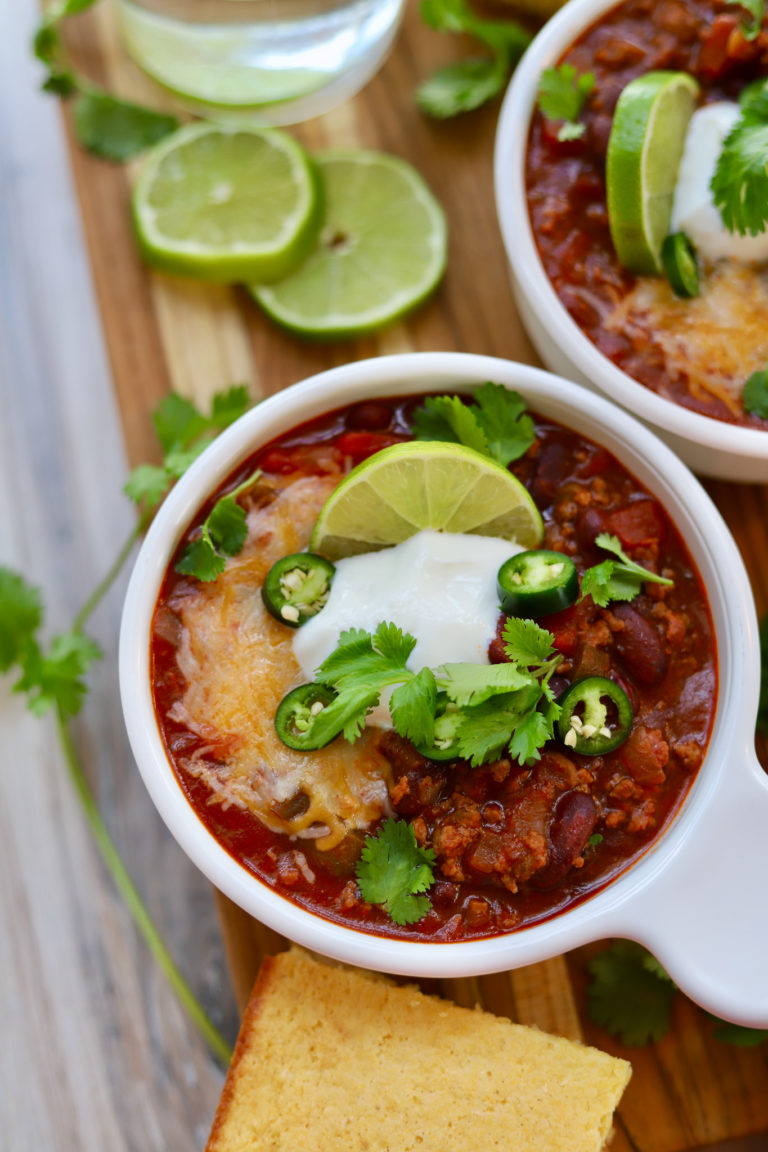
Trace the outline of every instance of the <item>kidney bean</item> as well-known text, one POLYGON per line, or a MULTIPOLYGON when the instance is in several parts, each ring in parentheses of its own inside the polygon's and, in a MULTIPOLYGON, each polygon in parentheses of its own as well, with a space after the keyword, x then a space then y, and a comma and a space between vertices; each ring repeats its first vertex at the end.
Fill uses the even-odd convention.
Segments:
POLYGON ((572 790, 564 793, 557 800, 548 832, 550 843, 548 864, 533 877, 532 882, 537 888, 547 888, 559 883, 583 853, 596 824, 597 812, 593 798, 589 794, 572 790))
POLYGON ((613 605, 611 609, 611 616, 619 620, 622 625, 617 629, 613 629, 615 650, 620 661, 629 675, 636 681, 646 686, 654 686, 662 681, 667 671, 668 659, 663 640, 658 628, 631 605, 626 603, 613 605))

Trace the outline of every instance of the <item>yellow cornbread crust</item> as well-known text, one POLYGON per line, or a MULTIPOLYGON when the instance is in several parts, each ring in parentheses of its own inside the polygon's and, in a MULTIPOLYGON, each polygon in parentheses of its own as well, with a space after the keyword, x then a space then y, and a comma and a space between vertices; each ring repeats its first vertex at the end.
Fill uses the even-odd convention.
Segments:
POLYGON ((601 1152, 611 1132, 613 1114, 631 1074, 631 1065, 598 1050, 432 996, 351 970, 321 963, 297 949, 265 960, 247 1008, 205 1152, 494 1152, 601 1152))

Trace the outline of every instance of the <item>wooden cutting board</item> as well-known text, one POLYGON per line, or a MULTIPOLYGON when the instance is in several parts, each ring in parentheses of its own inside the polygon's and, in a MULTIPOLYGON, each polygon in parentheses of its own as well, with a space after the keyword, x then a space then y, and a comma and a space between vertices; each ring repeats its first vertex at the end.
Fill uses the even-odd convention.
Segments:
MULTIPOLYGON (((67 123, 70 153, 130 464, 156 459, 157 449, 149 414, 170 388, 204 404, 213 392, 235 382, 245 382, 256 400, 321 369, 368 356, 414 350, 461 350, 537 363, 514 306, 495 213, 492 177, 493 145, 497 106, 443 124, 425 119, 413 105, 414 87, 434 68, 470 50, 471 46, 425 29, 412 2, 396 47, 382 71, 360 96, 329 115, 294 130, 308 148, 367 147, 395 153, 414 163, 439 197, 450 221, 450 254, 447 275, 437 294, 414 318, 373 339, 318 345, 303 343, 273 327, 239 288, 201 286, 152 273, 141 264, 132 238, 128 207, 131 170, 86 156, 72 140, 67 123)), ((630 1058, 635 1072, 618 1114, 613 1152, 680 1152, 719 1140, 768 1130, 768 1044, 752 1049, 733 1048, 713 1039, 711 1021, 680 995, 675 1005, 673 1030, 657 1045, 625 1050, 588 1020, 584 1006, 587 948, 543 964, 473 980, 448 981, 424 986, 466 1005, 482 1004, 491 1011, 570 1037, 577 1037, 630 1058)), ((122 95, 160 107, 165 99, 123 55, 110 6, 102 4, 68 22, 66 41, 78 65, 95 80, 122 95)), ((768 502, 764 488, 711 483, 707 486, 736 536, 751 574, 761 615, 768 603, 768 502)), ((262 956, 287 945, 220 896, 221 924, 238 1002, 244 1004, 262 956)))

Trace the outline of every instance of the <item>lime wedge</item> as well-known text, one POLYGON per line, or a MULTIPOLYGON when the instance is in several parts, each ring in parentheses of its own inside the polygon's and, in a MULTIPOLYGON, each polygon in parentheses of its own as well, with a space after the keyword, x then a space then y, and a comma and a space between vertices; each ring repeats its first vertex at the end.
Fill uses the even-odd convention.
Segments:
POLYGON ((316 171, 305 152, 293 138, 277 129, 198 123, 179 129, 149 153, 133 190, 133 216, 141 249, 148 262, 168 272, 219 281, 266 280, 283 277, 303 259, 312 244, 319 225, 321 210, 316 171))
POLYGON ((303 265, 281 282, 252 288, 255 299, 274 320, 293 331, 312 337, 350 336, 377 330, 414 308, 435 288, 445 268, 447 237, 444 213, 418 173, 401 159, 389 155, 364 151, 322 153, 317 159, 325 190, 325 216, 316 244, 303 265))
POLYGON ((524 549, 537 547, 543 538, 543 525, 540 513, 524 486, 505 468, 472 449, 459 445, 435 441, 404 443, 385 448, 353 469, 328 498, 319 515, 309 548, 333 560, 394 545, 425 529, 500 537, 517 542, 524 549))
POLYGON ((620 262, 633 273, 654 275, 661 271, 661 246, 669 230, 675 184, 688 126, 699 92, 697 81, 685 72, 655 71, 636 78, 623 89, 616 106, 608 145, 606 174, 608 215, 612 239, 620 262))

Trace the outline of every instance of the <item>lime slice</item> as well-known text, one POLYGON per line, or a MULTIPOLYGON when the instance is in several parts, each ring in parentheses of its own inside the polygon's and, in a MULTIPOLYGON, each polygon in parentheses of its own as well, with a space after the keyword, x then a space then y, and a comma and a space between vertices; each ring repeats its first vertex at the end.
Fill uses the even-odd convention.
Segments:
POLYGON ((444 213, 418 173, 401 159, 376 152, 348 151, 322 154, 317 159, 325 190, 325 215, 316 245, 304 263, 286 279, 266 287, 253 287, 254 298, 275 321, 297 333, 317 337, 349 336, 374 331, 411 310, 433 290, 444 271, 447 236, 444 213))
POLYGON ((543 537, 542 517, 524 486, 505 468, 474 450, 460 445, 432 441, 404 443, 385 448, 353 469, 328 498, 320 512, 309 547, 332 560, 394 545, 425 529, 494 536, 515 541, 523 548, 537 548, 543 537))
POLYGON ((219 281, 266 280, 283 277, 303 259, 315 239, 321 213, 316 171, 302 148, 292 137, 276 129, 199 123, 187 126, 169 136, 148 155, 133 191, 133 215, 140 246, 148 262, 168 272, 219 281))
POLYGON ((608 145, 606 174, 608 215, 612 239, 620 262, 633 273, 654 275, 661 271, 661 246, 669 230, 675 184, 688 126, 700 90, 694 78, 683 72, 655 71, 636 78, 623 89, 616 106, 608 145))

